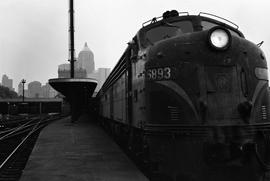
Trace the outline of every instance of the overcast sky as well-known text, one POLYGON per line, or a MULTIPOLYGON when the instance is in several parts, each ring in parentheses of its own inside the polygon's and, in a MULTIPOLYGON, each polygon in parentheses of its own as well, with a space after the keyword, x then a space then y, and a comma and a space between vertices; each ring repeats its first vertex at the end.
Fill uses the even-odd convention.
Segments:
MULTIPOLYGON (((195 0, 97 0, 93 1, 87 0, 74 0, 75 8, 75 46, 77 54, 83 47, 87 41, 89 48, 94 52, 96 68, 103 67, 113 68, 116 63, 125 49, 127 44, 141 27, 143 22, 162 15, 164 11, 175 9, 179 11, 187 11, 191 14, 197 14, 200 12, 206 12, 218 15, 234 22, 239 25, 239 29, 243 32, 247 39, 257 43, 263 41, 265 42, 262 46, 268 60, 270 59, 270 25, 269 21, 270 13, 270 4, 269 0, 225 0, 221 1, 215 0, 205 0, 201 1, 195 0)), ((68 55, 68 0, 0 0, 0 76, 6 74, 15 81, 13 85, 17 91, 18 82, 23 78, 30 82, 36 80, 45 83, 51 78, 57 78, 57 66, 63 63, 67 63, 68 55)))

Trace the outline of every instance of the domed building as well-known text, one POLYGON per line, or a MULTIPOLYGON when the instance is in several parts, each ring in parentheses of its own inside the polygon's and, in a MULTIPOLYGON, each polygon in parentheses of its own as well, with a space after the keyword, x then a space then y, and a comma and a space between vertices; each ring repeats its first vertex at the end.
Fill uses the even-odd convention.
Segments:
POLYGON ((85 69, 87 74, 87 77, 89 77, 89 75, 95 71, 94 55, 93 53, 88 47, 87 43, 85 43, 84 48, 80 52, 78 56, 78 58, 75 64, 76 69, 85 69))
MULTIPOLYGON (((84 48, 81 50, 77 59, 74 63, 74 77, 77 78, 89 78, 95 71, 94 55, 93 53, 88 47, 87 43, 85 43, 84 48)), ((69 63, 65 63, 58 66, 58 78, 69 78, 70 76, 70 65, 69 63)))
POLYGON ((28 94, 28 96, 32 98, 37 98, 41 97, 42 94, 41 83, 37 81, 33 81, 32 83, 31 81, 28 85, 29 96, 28 94))

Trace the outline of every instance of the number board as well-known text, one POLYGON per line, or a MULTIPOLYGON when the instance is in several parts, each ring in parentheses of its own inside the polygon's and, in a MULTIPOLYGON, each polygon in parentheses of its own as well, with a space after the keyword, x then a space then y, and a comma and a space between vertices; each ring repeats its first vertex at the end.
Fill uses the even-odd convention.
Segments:
POLYGON ((147 69, 146 74, 147 81, 148 80, 168 80, 172 78, 172 71, 170 67, 162 67, 158 68, 153 68, 147 69))

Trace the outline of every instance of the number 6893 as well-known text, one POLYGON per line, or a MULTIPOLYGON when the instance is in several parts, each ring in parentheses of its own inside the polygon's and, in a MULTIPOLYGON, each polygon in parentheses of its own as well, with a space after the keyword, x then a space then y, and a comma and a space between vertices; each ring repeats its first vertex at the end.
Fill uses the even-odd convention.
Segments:
POLYGON ((147 79, 150 80, 155 80, 170 79, 171 77, 171 68, 169 67, 165 67, 163 68, 158 68, 148 69, 147 72, 147 79))

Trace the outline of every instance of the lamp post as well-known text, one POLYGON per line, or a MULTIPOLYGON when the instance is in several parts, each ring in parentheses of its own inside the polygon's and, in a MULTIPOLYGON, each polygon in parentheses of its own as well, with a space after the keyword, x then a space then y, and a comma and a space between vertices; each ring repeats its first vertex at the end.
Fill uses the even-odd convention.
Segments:
POLYGON ((24 101, 24 85, 26 82, 25 78, 24 80, 23 78, 22 81, 21 81, 23 85, 23 103, 24 101))

